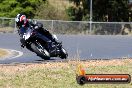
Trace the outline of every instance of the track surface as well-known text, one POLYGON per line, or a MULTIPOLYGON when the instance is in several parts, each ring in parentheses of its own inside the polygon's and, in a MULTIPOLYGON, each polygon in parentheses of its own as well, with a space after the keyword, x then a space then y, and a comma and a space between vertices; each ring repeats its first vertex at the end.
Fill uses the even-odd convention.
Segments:
MULTIPOLYGON (((58 35, 59 41, 60 39, 63 43, 64 48, 68 51, 69 55, 69 59, 73 58, 74 57, 78 57, 78 56, 82 59, 108 59, 117 58, 128 57, 132 57, 132 36, 112 36, 96 35, 58 35)), ((43 61, 40 57, 36 56, 36 54, 24 48, 25 49, 21 49, 19 39, 19 35, 17 34, 0 34, 0 48, 13 49, 20 51, 21 51, 25 54, 23 56, 16 58, 13 59, 7 58, 4 60, 0 60, 0 63, 13 63, 18 62, 22 63, 22 62, 26 63, 31 62, 36 62, 43 61)), ((52 60, 50 61, 57 60, 61 60, 58 58, 51 58, 52 60)))

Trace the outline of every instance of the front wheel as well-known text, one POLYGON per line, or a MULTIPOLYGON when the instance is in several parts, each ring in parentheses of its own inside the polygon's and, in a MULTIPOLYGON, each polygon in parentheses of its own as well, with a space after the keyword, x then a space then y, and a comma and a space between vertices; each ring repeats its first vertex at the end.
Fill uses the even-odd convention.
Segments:
POLYGON ((63 59, 67 59, 68 55, 67 51, 62 47, 61 49, 60 58, 63 59))
POLYGON ((32 43, 31 46, 32 49, 37 55, 46 60, 49 60, 50 59, 50 55, 48 51, 45 49, 44 49, 42 45, 38 43, 32 43))

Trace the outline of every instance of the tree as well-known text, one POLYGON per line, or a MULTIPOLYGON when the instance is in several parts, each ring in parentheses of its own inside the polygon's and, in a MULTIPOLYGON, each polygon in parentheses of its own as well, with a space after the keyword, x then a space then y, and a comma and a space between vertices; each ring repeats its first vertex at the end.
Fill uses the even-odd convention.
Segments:
MULTIPOLYGON (((129 0, 93 0, 93 21, 130 21, 129 18, 130 18, 129 15, 130 9, 128 7, 129 0)), ((81 7, 82 8, 81 10, 82 12, 80 13, 82 17, 83 18, 79 20, 83 20, 89 20, 90 6, 90 0, 69 0, 70 2, 74 2, 74 6, 76 6, 72 9, 74 10, 75 8, 76 10, 81 7)), ((75 14, 75 11, 74 14, 68 16, 77 17, 78 14, 75 14)), ((69 10, 68 13, 69 14, 73 13, 72 10, 69 10)), ((78 20, 78 19, 75 18, 74 20, 78 20)), ((71 8, 70 6, 69 8, 71 8)))
POLYGON ((0 0, 0 8, 1 6, 0 11, 0 17, 14 17, 17 15, 15 14, 22 13, 23 13, 27 15, 27 16, 34 17, 34 12, 36 8, 37 5, 42 4, 40 3, 46 0, 0 0))
POLYGON ((87 0, 69 0, 70 2, 74 2, 74 5, 70 7, 66 10, 68 15, 69 15, 70 19, 75 21, 76 20, 80 21, 83 20, 88 20, 89 18, 89 1, 87 0))
POLYGON ((108 20, 111 21, 129 21, 129 11, 128 4, 128 0, 119 0, 121 1, 116 0, 113 0, 109 1, 109 7, 107 11, 108 11, 107 15, 108 13, 108 20))
POLYGON ((77 7, 71 6, 73 7, 69 7, 66 11, 69 16, 71 20, 76 21, 76 20, 81 21, 83 17, 83 12, 81 7, 75 8, 77 7))

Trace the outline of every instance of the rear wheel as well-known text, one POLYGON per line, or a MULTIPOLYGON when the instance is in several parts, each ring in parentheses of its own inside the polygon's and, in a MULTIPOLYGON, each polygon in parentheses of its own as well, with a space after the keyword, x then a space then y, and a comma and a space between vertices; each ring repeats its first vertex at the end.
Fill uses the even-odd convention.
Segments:
POLYGON ((60 58, 63 59, 67 59, 68 55, 67 51, 62 47, 61 49, 60 58))
POLYGON ((32 49, 37 55, 46 60, 49 60, 50 59, 50 55, 48 51, 45 49, 43 47, 40 43, 32 43, 31 46, 32 49))

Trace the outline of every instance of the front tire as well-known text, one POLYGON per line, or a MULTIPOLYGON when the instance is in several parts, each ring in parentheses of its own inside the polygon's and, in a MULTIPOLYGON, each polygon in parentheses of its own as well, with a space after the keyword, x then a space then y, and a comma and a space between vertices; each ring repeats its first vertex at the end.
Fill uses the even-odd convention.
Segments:
POLYGON ((63 59, 67 59, 68 55, 67 51, 62 47, 61 49, 60 58, 63 59))
POLYGON ((32 43, 31 46, 32 49, 37 55, 46 60, 49 60, 50 59, 50 55, 48 51, 42 47, 42 46, 35 43, 32 43))

